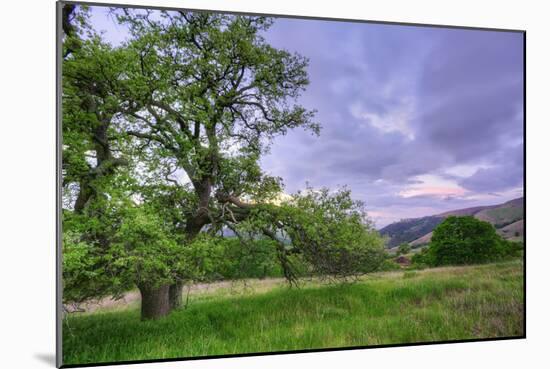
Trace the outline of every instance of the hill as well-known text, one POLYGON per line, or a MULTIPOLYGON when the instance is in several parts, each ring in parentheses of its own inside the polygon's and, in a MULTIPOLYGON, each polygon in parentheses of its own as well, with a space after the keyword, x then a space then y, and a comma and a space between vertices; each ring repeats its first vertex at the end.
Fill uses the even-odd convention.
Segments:
POLYGON ((381 235, 388 237, 387 246, 389 248, 395 247, 402 243, 408 243, 413 247, 419 247, 427 243, 431 240, 432 230, 448 216, 473 216, 479 219, 493 224, 499 234, 506 239, 517 240, 523 240, 524 234, 524 199, 522 197, 497 205, 479 206, 454 210, 434 215, 419 218, 405 219, 391 224, 379 230, 381 235))
POLYGON ((433 230, 425 235, 410 242, 411 247, 415 248, 420 246, 425 245, 429 243, 433 234, 433 230))
POLYGON ((524 238, 524 220, 522 219, 499 229, 497 231, 503 238, 515 241, 522 241, 524 238))
POLYGON ((418 239, 431 232, 437 225, 443 221, 444 217, 436 216, 427 216, 425 217, 401 220, 401 221, 393 223, 381 229, 379 234, 388 237, 387 246, 389 248, 395 247, 403 243, 408 243, 414 240, 418 239))

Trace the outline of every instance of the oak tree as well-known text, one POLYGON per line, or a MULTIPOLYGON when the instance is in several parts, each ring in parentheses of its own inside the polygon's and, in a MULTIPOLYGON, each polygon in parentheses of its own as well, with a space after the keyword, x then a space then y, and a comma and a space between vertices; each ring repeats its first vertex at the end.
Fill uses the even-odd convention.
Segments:
POLYGON ((164 316, 181 304, 182 285, 211 268, 202 254, 210 237, 221 237, 230 229, 244 246, 257 237, 269 238, 288 281, 297 281, 289 255, 299 253, 317 275, 341 277, 374 270, 382 260, 383 244, 366 217, 361 203, 352 200, 349 191, 309 190, 282 201, 278 198, 283 190, 283 180, 263 172, 259 163, 275 138, 297 127, 319 135, 320 125, 314 121, 314 112, 300 105, 297 100, 308 84, 307 59, 297 54, 271 46, 264 37, 273 22, 270 17, 229 15, 206 12, 162 11, 120 9, 112 11, 119 24, 128 30, 128 40, 117 46, 112 46, 86 24, 85 8, 66 8, 63 25, 65 30, 63 72, 63 148, 65 252, 70 262, 63 271, 69 299, 84 300, 92 295, 117 294, 136 285, 142 295, 142 319, 152 319, 164 316), (81 17, 74 23, 75 12, 81 17))

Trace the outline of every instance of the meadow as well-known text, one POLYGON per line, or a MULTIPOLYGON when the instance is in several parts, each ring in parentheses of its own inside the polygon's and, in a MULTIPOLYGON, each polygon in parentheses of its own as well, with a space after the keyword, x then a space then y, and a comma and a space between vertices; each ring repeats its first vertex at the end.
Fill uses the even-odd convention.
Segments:
POLYGON ((370 274, 362 277, 354 283, 328 284, 318 281, 302 281, 301 288, 288 288, 281 279, 272 279, 249 281, 245 284, 232 283, 209 289, 198 290, 190 294, 188 307, 173 311, 169 316, 157 320, 141 321, 138 302, 122 307, 97 310, 91 313, 72 313, 63 322, 63 359, 65 365, 121 361, 205 356, 263 352, 425 342, 520 336, 524 336, 523 262, 517 260, 483 265, 396 271, 370 274))

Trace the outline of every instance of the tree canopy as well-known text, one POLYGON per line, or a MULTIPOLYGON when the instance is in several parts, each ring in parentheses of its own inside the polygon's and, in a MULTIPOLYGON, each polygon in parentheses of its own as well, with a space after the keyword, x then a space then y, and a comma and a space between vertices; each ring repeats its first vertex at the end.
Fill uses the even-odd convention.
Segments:
POLYGON ((230 229, 238 236, 242 248, 257 238, 270 240, 286 278, 291 282, 297 280, 290 255, 300 254, 316 274, 343 277, 376 269, 381 261, 382 243, 366 217, 362 203, 352 200, 350 191, 309 190, 292 195, 291 200, 275 205, 275 201, 284 188, 282 179, 263 172, 259 162, 275 138, 297 127, 319 135, 321 126, 314 120, 315 112, 300 105, 297 100, 309 83, 307 72, 308 60, 300 55, 272 47, 263 36, 274 21, 270 18, 198 12, 117 9, 112 11, 118 22, 129 30, 128 41, 113 47, 87 23, 87 8, 66 4, 63 15, 63 123, 64 277, 66 301, 82 301, 90 297, 119 294, 132 286, 137 286, 142 294, 142 318, 147 319, 164 315, 181 303, 181 285, 187 281, 206 275, 212 267, 204 252, 230 229))
POLYGON ((443 265, 452 265, 475 264, 498 260, 505 257, 513 256, 517 256, 521 249, 520 245, 503 239, 497 234, 495 229, 492 224, 478 219, 471 216, 451 216, 447 218, 435 228, 429 247, 413 257, 413 262, 436 266, 443 265))

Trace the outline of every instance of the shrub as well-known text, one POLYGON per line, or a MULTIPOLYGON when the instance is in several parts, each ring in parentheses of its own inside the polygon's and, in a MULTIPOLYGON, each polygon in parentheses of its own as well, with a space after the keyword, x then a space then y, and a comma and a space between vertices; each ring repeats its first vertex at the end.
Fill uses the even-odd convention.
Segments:
POLYGON ((63 234, 63 303, 78 303, 85 300, 101 291, 103 296, 109 293, 104 291, 110 287, 111 281, 106 274, 103 269, 97 267, 101 260, 97 255, 96 249, 93 245, 82 240, 81 235, 66 230, 63 234))
POLYGON ((524 246, 522 242, 510 241, 506 240, 502 240, 501 245, 501 256, 507 258, 512 258, 521 256, 524 248, 524 246))
POLYGON ((403 243, 399 245, 398 250, 398 254, 403 255, 409 253, 411 250, 411 246, 407 243, 403 243))
POLYGON ((381 271, 389 271, 400 270, 401 268, 401 266, 393 260, 389 259, 385 259, 380 265, 378 270, 381 271))
POLYGON ((416 269, 423 269, 429 266, 430 266, 434 265, 433 256, 434 255, 430 252, 430 248, 429 246, 424 248, 419 252, 413 255, 411 259, 412 267, 416 269))
POLYGON ((489 223, 482 221, 470 216, 459 217, 452 216, 447 218, 439 225, 435 228, 429 249, 416 261, 422 261, 429 265, 454 265, 482 263, 496 260, 501 258, 508 253, 512 253, 511 247, 506 246, 506 242, 496 232, 493 226, 489 223))

